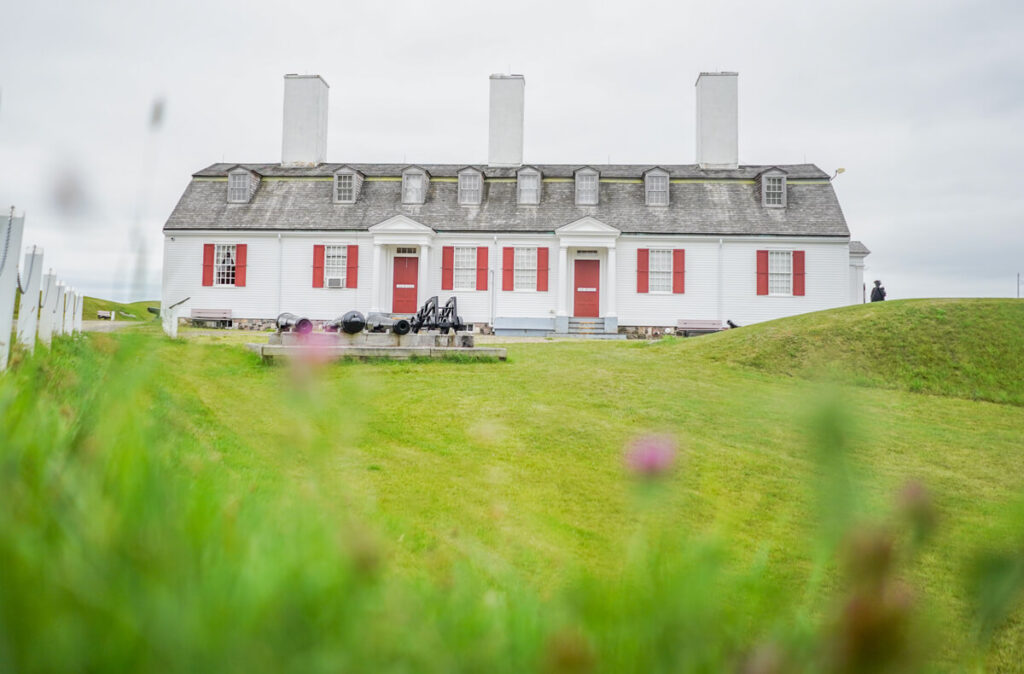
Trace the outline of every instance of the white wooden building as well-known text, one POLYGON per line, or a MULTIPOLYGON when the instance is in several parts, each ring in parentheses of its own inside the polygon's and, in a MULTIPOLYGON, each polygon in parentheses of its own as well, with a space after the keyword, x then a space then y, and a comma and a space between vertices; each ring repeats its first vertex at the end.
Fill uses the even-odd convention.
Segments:
POLYGON ((862 302, 864 248, 850 234, 828 175, 814 165, 739 165, 737 145, 737 73, 702 73, 696 82, 697 163, 686 165, 524 165, 522 153, 524 78, 518 75, 492 75, 488 164, 440 165, 326 163, 328 85, 318 76, 286 76, 282 162, 270 164, 215 164, 196 173, 164 226, 163 306, 191 298, 177 309, 183 318, 220 312, 239 327, 263 326, 285 310, 317 320, 330 320, 349 310, 412 313, 430 296, 458 296, 459 312, 467 322, 506 334, 545 334, 595 330, 612 334, 629 326, 675 326, 679 320, 733 321, 742 324, 862 302))

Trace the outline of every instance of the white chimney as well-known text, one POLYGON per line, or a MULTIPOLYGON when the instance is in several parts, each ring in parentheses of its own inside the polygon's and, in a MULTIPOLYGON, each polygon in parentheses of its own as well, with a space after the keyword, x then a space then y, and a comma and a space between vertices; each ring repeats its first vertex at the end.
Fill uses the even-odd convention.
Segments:
POLYGON ((523 153, 524 100, 525 82, 523 75, 509 74, 491 74, 490 79, 490 103, 488 165, 496 167, 517 167, 522 165, 523 153))
POLYGON ((315 166, 325 162, 327 133, 328 96, 329 86, 319 75, 305 75, 287 74, 284 79, 284 93, 282 165, 295 167, 302 166, 315 166))
POLYGON ((704 169, 736 169, 738 165, 738 72, 701 72, 696 82, 696 147, 697 163, 704 169))

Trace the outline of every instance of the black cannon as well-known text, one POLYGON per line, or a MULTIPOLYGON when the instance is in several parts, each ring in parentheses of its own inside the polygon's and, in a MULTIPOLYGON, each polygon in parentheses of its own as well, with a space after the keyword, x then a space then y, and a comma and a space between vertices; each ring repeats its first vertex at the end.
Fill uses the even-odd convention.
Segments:
POLYGON ((457 312, 457 298, 452 295, 443 307, 439 307, 437 296, 433 296, 425 302, 411 322, 412 331, 418 333, 421 329, 430 330, 437 329, 443 334, 447 334, 451 330, 457 331, 464 330, 466 326, 457 312))
POLYGON ((367 322, 363 314, 358 311, 353 310, 346 313, 342 316, 333 320, 325 325, 324 329, 329 332, 338 332, 339 330, 347 334, 353 335, 361 332, 366 328, 367 322))
POLYGON ((411 329, 410 321, 402 318, 394 319, 383 314, 376 313, 372 313, 367 316, 366 327, 370 332, 384 332, 389 331, 399 336, 408 334, 411 329))
POLYGON ((303 335, 311 333, 313 329, 313 324, 309 319, 297 316, 291 313, 286 312, 280 314, 276 320, 277 327, 279 332, 292 332, 303 335))

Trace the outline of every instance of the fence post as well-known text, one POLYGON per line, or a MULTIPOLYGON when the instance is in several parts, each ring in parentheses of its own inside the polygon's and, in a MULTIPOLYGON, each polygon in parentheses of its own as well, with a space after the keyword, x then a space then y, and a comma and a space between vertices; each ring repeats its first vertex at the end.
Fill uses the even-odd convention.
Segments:
POLYGON ((24 216, 18 218, 14 216, 14 208, 12 207, 8 218, 0 218, 0 279, 0 371, 5 370, 8 363, 12 333, 14 305, 18 280, 18 254, 21 249, 24 216))
POLYGON ((65 301, 65 295, 67 288, 63 282, 58 281, 56 287, 57 291, 56 298, 56 302, 53 313, 53 335, 58 336, 63 335, 63 316, 65 301))
POLYGON ((56 277, 51 268, 50 273, 43 275, 42 286, 42 296, 40 308, 38 331, 39 339, 43 342, 45 346, 49 347, 51 343, 54 328, 53 317, 56 304, 57 287, 56 277))
POLYGON ((74 320, 74 328, 77 333, 81 334, 82 330, 82 326, 84 302, 84 295, 79 294, 78 297, 78 301, 76 304, 76 310, 74 320))
POLYGON ((75 288, 69 288, 65 295, 65 300, 62 333, 69 336, 72 334, 73 318, 75 311, 75 300, 77 292, 75 288))
POLYGON ((25 274, 23 281, 25 287, 20 299, 17 332, 18 342, 24 346, 30 353, 34 352, 38 325, 40 300, 40 284, 42 275, 43 253, 41 248, 34 246, 30 249, 26 249, 24 268, 25 274))

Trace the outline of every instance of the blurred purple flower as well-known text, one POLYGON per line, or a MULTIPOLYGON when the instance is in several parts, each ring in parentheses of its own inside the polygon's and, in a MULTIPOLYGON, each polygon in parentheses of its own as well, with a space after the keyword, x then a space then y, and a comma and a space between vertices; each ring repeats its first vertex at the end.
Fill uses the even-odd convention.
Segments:
POLYGON ((672 437, 659 435, 651 435, 642 437, 634 441, 628 448, 625 455, 626 467, 638 477, 648 479, 658 478, 668 473, 674 464, 676 453, 676 443, 672 437))

